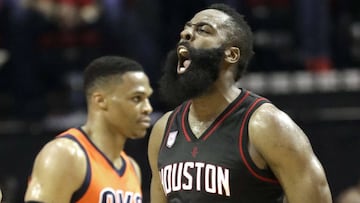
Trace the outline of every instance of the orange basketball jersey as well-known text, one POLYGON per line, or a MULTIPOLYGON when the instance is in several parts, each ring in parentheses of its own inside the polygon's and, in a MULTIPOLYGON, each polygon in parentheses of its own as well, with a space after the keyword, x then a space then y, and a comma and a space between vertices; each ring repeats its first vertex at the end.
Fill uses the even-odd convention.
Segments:
POLYGON ((73 140, 78 143, 86 155, 87 161, 87 170, 85 179, 81 187, 73 194, 71 202, 78 203, 142 203, 142 197, 141 184, 139 181, 134 166, 124 151, 120 154, 124 164, 120 170, 116 169, 108 158, 92 143, 81 129, 72 128, 58 135, 58 138, 68 138, 73 140))

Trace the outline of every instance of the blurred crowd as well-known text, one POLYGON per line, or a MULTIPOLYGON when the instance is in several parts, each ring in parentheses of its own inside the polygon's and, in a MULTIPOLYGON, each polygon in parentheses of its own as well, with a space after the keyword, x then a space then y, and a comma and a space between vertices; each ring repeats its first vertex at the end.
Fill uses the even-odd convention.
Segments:
MULTIPOLYGON (((175 0, 171 1, 161 0, 0 0, 0 118, 19 118, 27 120, 37 120, 47 115, 74 111, 74 109, 84 108, 84 100, 81 95, 81 71, 91 59, 105 54, 124 55, 134 58, 143 64, 155 88, 160 74, 162 62, 167 53, 178 40, 178 33, 191 14, 210 3, 219 2, 212 0, 175 0)), ((242 0, 223 0, 234 6, 245 15, 254 32, 256 54, 249 71, 285 71, 302 70, 316 72, 324 72, 335 69, 360 66, 360 2, 353 0, 242 0)), ((153 103, 156 108, 162 108, 155 95, 153 103)))
POLYGON ((108 54, 125 55, 138 59, 151 71, 156 64, 158 51, 157 45, 154 39, 155 23, 151 22, 156 20, 146 15, 153 15, 149 5, 145 5, 145 2, 109 0, 100 1, 92 0, 0 0, 1 15, 0 46, 4 53, 6 52, 6 58, 1 68, 1 84, 3 96, 3 106, 12 105, 17 108, 4 108, 2 112, 13 111, 8 114, 27 119, 41 119, 45 114, 71 111, 75 108, 83 107, 83 97, 76 91, 81 91, 81 78, 79 73, 89 61, 98 56, 108 54))
MULTIPOLYGON (((135 59, 143 64, 155 90, 161 71, 162 64, 168 52, 179 39, 179 32, 194 13, 209 4, 216 2, 225 2, 235 7, 245 15, 254 32, 255 44, 255 56, 250 65, 249 72, 303 71, 315 73, 321 73, 356 67, 360 67, 360 1, 356 0, 225 0, 221 1, 211 0, 0 0, 0 121, 21 120, 26 122, 41 121, 50 116, 62 115, 86 110, 82 94, 82 70, 93 58, 105 55, 124 55, 135 59)), ((13 199, 18 197, 14 188, 19 187, 10 175, 6 180, 0 180, 2 188, 8 188, 6 202, 17 202, 13 199)), ((155 111, 162 111, 165 107, 158 98, 155 92, 152 102, 155 111)), ((31 138, 23 140, 21 150, 27 148, 31 138)), ((75 126, 75 121, 67 117, 66 121, 75 126)), ((59 127, 60 123, 55 119, 52 123, 59 127)), ((9 125, 18 130, 21 125, 9 125)), ((0 131, 7 128, 2 122, 0 131)), ((3 144, 11 148, 15 145, 3 144)), ((14 158, 14 164, 20 161, 14 158)), ((31 146, 36 150, 38 146, 31 146)))

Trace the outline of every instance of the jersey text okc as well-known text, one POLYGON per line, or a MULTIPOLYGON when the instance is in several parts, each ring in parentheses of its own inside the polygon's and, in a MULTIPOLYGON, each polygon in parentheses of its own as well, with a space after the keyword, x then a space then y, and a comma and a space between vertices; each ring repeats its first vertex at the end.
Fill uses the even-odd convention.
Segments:
POLYGON ((142 203, 142 199, 141 194, 130 192, 125 192, 121 190, 115 190, 111 188, 104 188, 101 192, 100 196, 99 203, 142 203))

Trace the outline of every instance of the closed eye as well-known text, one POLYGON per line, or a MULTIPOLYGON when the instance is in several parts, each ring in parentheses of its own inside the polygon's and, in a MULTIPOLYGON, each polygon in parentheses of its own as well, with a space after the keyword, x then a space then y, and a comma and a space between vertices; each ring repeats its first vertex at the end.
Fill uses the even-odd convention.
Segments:
POLYGON ((209 29, 208 30, 205 26, 201 26, 197 28, 197 32, 202 33, 210 34, 211 33, 209 29))
POLYGON ((209 34, 212 32, 213 28, 210 24, 202 22, 194 24, 190 22, 187 22, 185 25, 184 29, 186 29, 188 27, 192 27, 194 26, 196 31, 200 33, 204 33, 209 34))

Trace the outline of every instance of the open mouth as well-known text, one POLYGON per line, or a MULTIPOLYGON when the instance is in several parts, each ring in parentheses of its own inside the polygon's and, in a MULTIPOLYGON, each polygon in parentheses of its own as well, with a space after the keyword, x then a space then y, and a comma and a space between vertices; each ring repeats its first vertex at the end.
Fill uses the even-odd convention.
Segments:
POLYGON ((188 68, 191 63, 191 62, 188 49, 184 46, 180 45, 177 49, 178 59, 177 73, 180 74, 185 73, 188 68))

